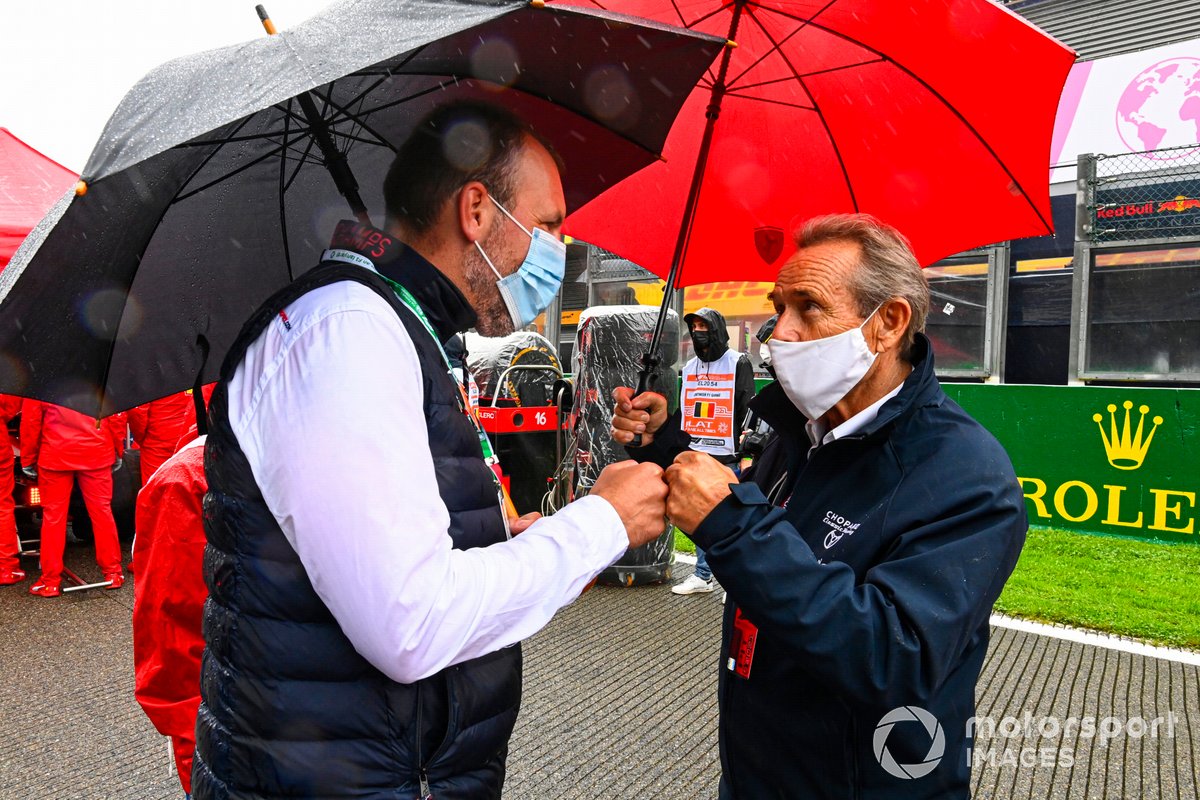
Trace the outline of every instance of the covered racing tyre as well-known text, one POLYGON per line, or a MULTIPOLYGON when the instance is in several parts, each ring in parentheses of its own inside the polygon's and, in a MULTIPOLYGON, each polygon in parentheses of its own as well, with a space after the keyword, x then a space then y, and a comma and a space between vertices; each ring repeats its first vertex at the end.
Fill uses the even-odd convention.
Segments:
POLYGON ((479 387, 482 397, 496 399, 497 405, 527 407, 552 405, 552 387, 562 372, 556 351, 549 341, 535 332, 519 331, 505 337, 490 338, 468 333, 464 339, 467 353, 466 362, 479 387))
MULTIPOLYGON (((581 314, 574 351, 576 436, 577 448, 574 459, 574 497, 586 495, 604 467, 629 458, 627 451, 611 439, 613 389, 622 386, 636 386, 642 356, 651 340, 658 309, 646 306, 604 306, 587 309, 581 314)), ((672 528, 664 524, 663 533, 648 544, 629 550, 611 566, 602 572, 599 579, 602 583, 629 586, 666 581, 670 578, 674 539, 672 528)), ((675 366, 679 353, 678 316, 671 310, 659 348, 660 370, 650 389, 666 396, 672 411, 678 404, 678 384, 675 366)))

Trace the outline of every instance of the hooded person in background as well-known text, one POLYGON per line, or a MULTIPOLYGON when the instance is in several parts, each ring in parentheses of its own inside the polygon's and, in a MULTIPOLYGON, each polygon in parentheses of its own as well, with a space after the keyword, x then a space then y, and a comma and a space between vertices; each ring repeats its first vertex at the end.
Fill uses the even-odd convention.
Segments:
POLYGON ((704 454, 689 451, 667 419, 665 397, 615 390, 614 439, 624 445, 642 433, 643 448, 628 448, 632 457, 668 465, 668 517, 708 553, 713 570, 727 591, 719 676, 721 800, 860 798, 867 800, 967 800, 976 685, 988 646, 990 612, 1018 558, 1028 528, 1022 491, 1006 453, 994 437, 944 394, 935 375, 931 342, 922 332, 930 301, 927 282, 903 235, 866 214, 813 218, 795 235, 798 250, 780 269, 772 296, 779 318, 769 345, 777 381, 761 391, 752 404, 774 430, 761 455, 739 480, 728 468, 704 454))
MULTIPOLYGON (((747 355, 731 349, 725 317, 714 309, 705 307, 684 316, 696 355, 685 364, 683 372, 678 426, 690 439, 689 448, 712 456, 719 462, 736 468, 739 461, 738 448, 749 403, 755 392, 752 363, 747 355)), ((671 592, 682 595, 712 592, 715 586, 703 549, 696 547, 696 568, 691 576, 672 587, 671 592)))

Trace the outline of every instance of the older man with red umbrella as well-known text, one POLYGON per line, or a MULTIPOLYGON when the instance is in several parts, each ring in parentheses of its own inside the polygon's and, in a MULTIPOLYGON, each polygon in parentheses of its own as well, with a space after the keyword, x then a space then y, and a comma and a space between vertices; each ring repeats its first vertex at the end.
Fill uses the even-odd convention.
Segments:
POLYGON ((770 798, 968 798, 976 682, 988 647, 990 610, 1018 559, 1027 527, 1022 491, 1000 443, 944 394, 935 376, 932 349, 922 331, 930 303, 928 285, 902 234, 866 215, 833 215, 810 220, 796 235, 797 251, 780 270, 772 296, 779 317, 769 344, 776 379, 750 405, 775 432, 741 480, 711 456, 689 450, 661 395, 617 389, 613 436, 635 459, 667 466, 668 517, 706 551, 713 574, 727 591, 719 686, 722 800, 770 798), (643 447, 630 446, 634 434, 643 434, 643 447))

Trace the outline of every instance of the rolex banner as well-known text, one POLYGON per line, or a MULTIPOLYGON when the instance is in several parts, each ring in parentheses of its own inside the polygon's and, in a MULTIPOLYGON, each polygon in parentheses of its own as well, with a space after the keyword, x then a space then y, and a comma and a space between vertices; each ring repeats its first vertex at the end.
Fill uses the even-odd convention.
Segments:
POLYGON ((1200 490, 1200 390, 994 385, 943 384, 946 393, 995 435, 1008 451, 1022 486, 1030 524, 1180 542, 1199 542, 1197 494, 1200 490))

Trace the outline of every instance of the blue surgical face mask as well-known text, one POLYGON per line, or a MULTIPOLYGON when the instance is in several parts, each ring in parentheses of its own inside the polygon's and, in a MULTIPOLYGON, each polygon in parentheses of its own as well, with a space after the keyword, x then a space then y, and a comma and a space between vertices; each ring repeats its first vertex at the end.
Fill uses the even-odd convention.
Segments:
POLYGON ((566 254, 566 244, 540 228, 529 230, 519 223, 494 197, 488 196, 495 205, 503 213, 527 235, 531 237, 530 247, 518 270, 507 276, 501 276, 494 264, 476 240, 475 246, 498 279, 497 286, 509 312, 515 329, 520 329, 532 323, 549 305, 559 290, 565 274, 566 254))

